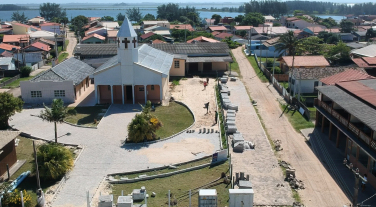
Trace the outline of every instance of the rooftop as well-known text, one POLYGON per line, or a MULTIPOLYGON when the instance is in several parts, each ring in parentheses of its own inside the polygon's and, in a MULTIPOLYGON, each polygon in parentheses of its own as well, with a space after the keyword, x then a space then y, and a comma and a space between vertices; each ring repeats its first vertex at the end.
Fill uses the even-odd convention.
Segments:
POLYGON ((84 41, 93 37, 101 40, 105 40, 106 38, 102 36, 95 33, 84 37, 82 40, 83 41, 84 41))
POLYGON ((47 38, 53 38, 55 37, 55 33, 47 31, 41 30, 42 31, 37 31, 30 34, 30 37, 33 38, 42 38, 40 37, 44 38, 42 37, 47 38))
POLYGON ((369 45, 365 47, 351 51, 351 53, 359 56, 368 57, 375 57, 376 55, 376 44, 373 44, 369 45))
POLYGON ((162 20, 160 21, 143 21, 143 24, 146 25, 155 25, 159 23, 168 23, 170 22, 166 20, 162 20))
MULTIPOLYGON (((157 71, 163 74, 168 76, 169 75, 169 71, 171 67, 173 60, 173 55, 167 53, 163 51, 149 46, 145 44, 139 48, 138 53, 138 61, 136 64, 140 65, 147 68, 157 71)), ((159 45, 166 45, 164 44, 156 44, 159 45)))
POLYGON ((190 43, 186 43, 166 44, 156 44, 151 46, 171 54, 186 54, 189 56, 228 56, 230 51, 229 47, 228 47, 227 43, 222 42, 216 43, 210 43, 198 42, 194 44, 190 43))
POLYGON ((170 29, 176 29, 183 30, 194 31, 194 28, 189 24, 179 24, 175 25, 170 25, 170 29))
POLYGON ((4 147, 10 142, 16 138, 20 133, 19 131, 8 131, 0 130, 0 138, 1 136, 0 143, 0 149, 2 149, 4 147))
POLYGON ((251 30, 249 29, 253 28, 253 26, 234 26, 235 30, 238 30, 236 31, 241 30, 251 30))
POLYGON ((320 80, 323 83, 327 85, 334 85, 337 83, 341 82, 358 80, 371 79, 375 79, 375 77, 369 75, 361 71, 353 69, 348 69, 343 72, 327 77, 320 80))
POLYGON ((230 37, 230 39, 233 35, 234 34, 226 33, 219 33, 221 34, 217 34, 215 37, 217 38, 224 39, 228 37, 230 37))
POLYGON ((211 26, 208 28, 212 31, 227 31, 227 28, 223 26, 211 26))
POLYGON ((0 57, 0 65, 8 65, 12 62, 13 58, 14 57, 0 57))
POLYGON ((52 22, 50 22, 46 23, 40 24, 41 28, 43 26, 60 26, 60 24, 52 22))
POLYGON ((143 39, 146 39, 156 34, 152 32, 150 32, 145 34, 144 34, 140 36, 142 40, 143 39))
POLYGON ((165 43, 167 42, 157 39, 156 39, 152 41, 152 44, 158 44, 165 43))
POLYGON ((22 48, 21 47, 8 44, 4 43, 0 43, 0 49, 7 50, 8 51, 12 51, 13 48, 18 49, 22 48))
POLYGON ((47 52, 51 50, 50 46, 42 43, 40 42, 34 42, 34 43, 26 47, 25 49, 30 47, 34 47, 47 52))
POLYGON ((74 49, 73 54, 77 56, 84 55, 88 56, 93 55, 116 55, 117 53, 117 44, 77 44, 74 49))
POLYGON ((86 31, 85 32, 85 36, 90 35, 92 32, 104 29, 107 29, 101 26, 97 27, 96 25, 95 27, 93 27, 89 29, 86 31))
POLYGON ((41 73, 36 76, 32 79, 29 81, 33 82, 37 82, 46 80, 53 81, 58 81, 69 80, 73 81, 73 84, 76 85, 80 83, 87 77, 93 73, 95 69, 87 64, 73 57, 71 57, 52 68, 41 73))
POLYGON ((22 42, 29 42, 29 35, 4 35, 3 38, 3 42, 6 43, 22 42))
POLYGON ((107 37, 111 38, 116 37, 117 37, 118 31, 119 30, 108 30, 107 33, 107 37))
POLYGON ((187 43, 192 43, 193 41, 204 42, 210 42, 214 43, 217 42, 221 42, 219 41, 211 38, 203 37, 205 36, 201 36, 197 37, 193 39, 187 41, 187 43))
POLYGON ((277 38, 270 39, 263 42, 263 44, 267 47, 273 46, 279 43, 278 40, 279 42, 280 37, 275 37, 277 38))
MULTIPOLYGON (((295 68, 293 73, 293 77, 294 75, 295 79, 310 80, 319 80, 324 78, 329 77, 347 70, 351 69, 355 70, 353 68, 343 67, 319 67, 317 68, 295 68)), ((364 70, 360 69, 358 70, 360 70, 365 73, 364 70)))
MULTIPOLYGON (((326 67, 330 65, 328 61, 326 60, 324 56, 295 56, 294 61, 294 67, 326 67)), ((288 67, 292 67, 293 57, 294 56, 283 56, 282 58, 285 63, 286 63, 288 67)))
POLYGON ((5 51, 1 53, 0 56, 1 57, 13 57, 13 53, 6 51, 5 51))
POLYGON ((252 32, 252 33, 255 32, 261 34, 265 33, 270 34, 275 34, 275 35, 287 33, 288 31, 288 29, 284 26, 281 26, 277 27, 253 27, 252 32))
POLYGON ((47 39, 41 38, 37 41, 39 41, 46 44, 54 46, 55 44, 55 42, 47 39))

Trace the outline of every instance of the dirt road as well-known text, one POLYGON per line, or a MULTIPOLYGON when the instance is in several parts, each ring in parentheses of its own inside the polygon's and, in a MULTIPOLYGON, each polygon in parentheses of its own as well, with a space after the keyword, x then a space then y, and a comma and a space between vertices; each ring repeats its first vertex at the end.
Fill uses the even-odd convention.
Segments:
POLYGON ((257 101, 258 105, 257 107, 269 135, 272 140, 281 139, 283 150, 278 153, 279 158, 290 163, 296 170, 296 174, 297 178, 303 181, 306 189, 298 191, 305 206, 318 206, 322 207, 327 206, 342 206, 351 203, 342 191, 306 143, 303 136, 294 130, 285 116, 280 116, 282 111, 277 100, 278 96, 274 88, 267 83, 262 83, 256 75, 254 70, 242 52, 242 48, 237 48, 232 51, 239 65, 242 77, 242 81, 248 90, 252 99, 257 101))
POLYGON ((65 39, 69 40, 69 44, 67 46, 66 52, 69 54, 67 58, 69 58, 73 56, 73 51, 77 43, 77 40, 75 36, 74 32, 68 32, 67 34, 67 38, 65 39))

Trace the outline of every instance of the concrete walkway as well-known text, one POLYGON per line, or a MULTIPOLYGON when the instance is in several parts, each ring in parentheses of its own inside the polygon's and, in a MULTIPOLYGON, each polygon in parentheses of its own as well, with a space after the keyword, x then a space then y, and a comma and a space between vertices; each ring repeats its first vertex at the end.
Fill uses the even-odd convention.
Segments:
MULTIPOLYGON (((122 143, 127 135, 127 125, 137 112, 133 109, 140 109, 140 105, 111 105, 105 116, 101 121, 97 129, 76 127, 66 124, 58 124, 58 132, 59 142, 82 145, 84 149, 75 165, 74 169, 69 173, 67 181, 63 186, 52 206, 73 206, 75 207, 86 206, 86 191, 90 191, 90 197, 94 194, 96 189, 105 176, 109 173, 113 173, 120 172, 143 169, 161 166, 160 162, 151 162, 149 157, 145 153, 145 149, 153 148, 164 149, 167 143, 173 143, 180 144, 182 151, 177 151, 170 156, 177 157, 184 153, 184 139, 185 140, 193 137, 206 140, 214 146, 214 150, 218 150, 219 146, 218 134, 196 134, 184 133, 171 139, 148 145, 123 145, 122 143), (66 136, 68 132, 72 135, 66 136)), ((27 109, 13 116, 10 125, 19 130, 45 139, 54 140, 53 124, 46 122, 32 115, 39 115, 41 108, 37 109, 27 109)), ((163 159, 163 149, 161 154, 153 154, 154 157, 163 159)), ((192 158, 182 157, 180 162, 187 161, 192 158)), ((190 151, 185 153, 193 156, 190 151)), ((203 152, 200 156, 206 155, 203 152)), ((200 149, 200 145, 196 148, 200 149)))
POLYGON ((284 181, 283 173, 274 154, 267 138, 255 110, 251 103, 244 85, 240 80, 235 82, 228 82, 229 89, 231 93, 230 98, 231 102, 239 106, 239 109, 236 115, 236 125, 239 132, 243 134, 245 140, 255 142, 255 150, 248 150, 241 153, 234 153, 230 148, 233 167, 234 172, 243 172, 249 175, 254 191, 255 189, 254 205, 284 205, 288 206, 293 204, 292 194, 288 183, 284 181))

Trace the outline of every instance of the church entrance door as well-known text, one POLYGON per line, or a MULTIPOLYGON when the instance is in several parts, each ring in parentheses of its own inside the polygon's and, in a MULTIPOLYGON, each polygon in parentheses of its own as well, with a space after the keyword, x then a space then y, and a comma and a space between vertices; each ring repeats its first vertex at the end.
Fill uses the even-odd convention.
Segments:
POLYGON ((126 85, 125 88, 124 92, 125 102, 127 104, 133 104, 133 96, 132 89, 132 85, 126 85))

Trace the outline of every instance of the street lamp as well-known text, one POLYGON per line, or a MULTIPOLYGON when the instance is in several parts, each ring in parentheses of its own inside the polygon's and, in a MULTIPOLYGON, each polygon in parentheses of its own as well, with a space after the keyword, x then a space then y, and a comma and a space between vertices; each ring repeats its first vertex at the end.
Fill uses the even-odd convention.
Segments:
POLYGON ((354 207, 358 206, 357 201, 358 197, 359 183, 360 178, 364 184, 365 183, 367 182, 364 178, 359 175, 359 168, 353 169, 353 164, 351 163, 347 164, 348 160, 345 158, 344 157, 343 164, 354 174, 355 178, 355 181, 354 192, 352 200, 352 206, 354 207))

